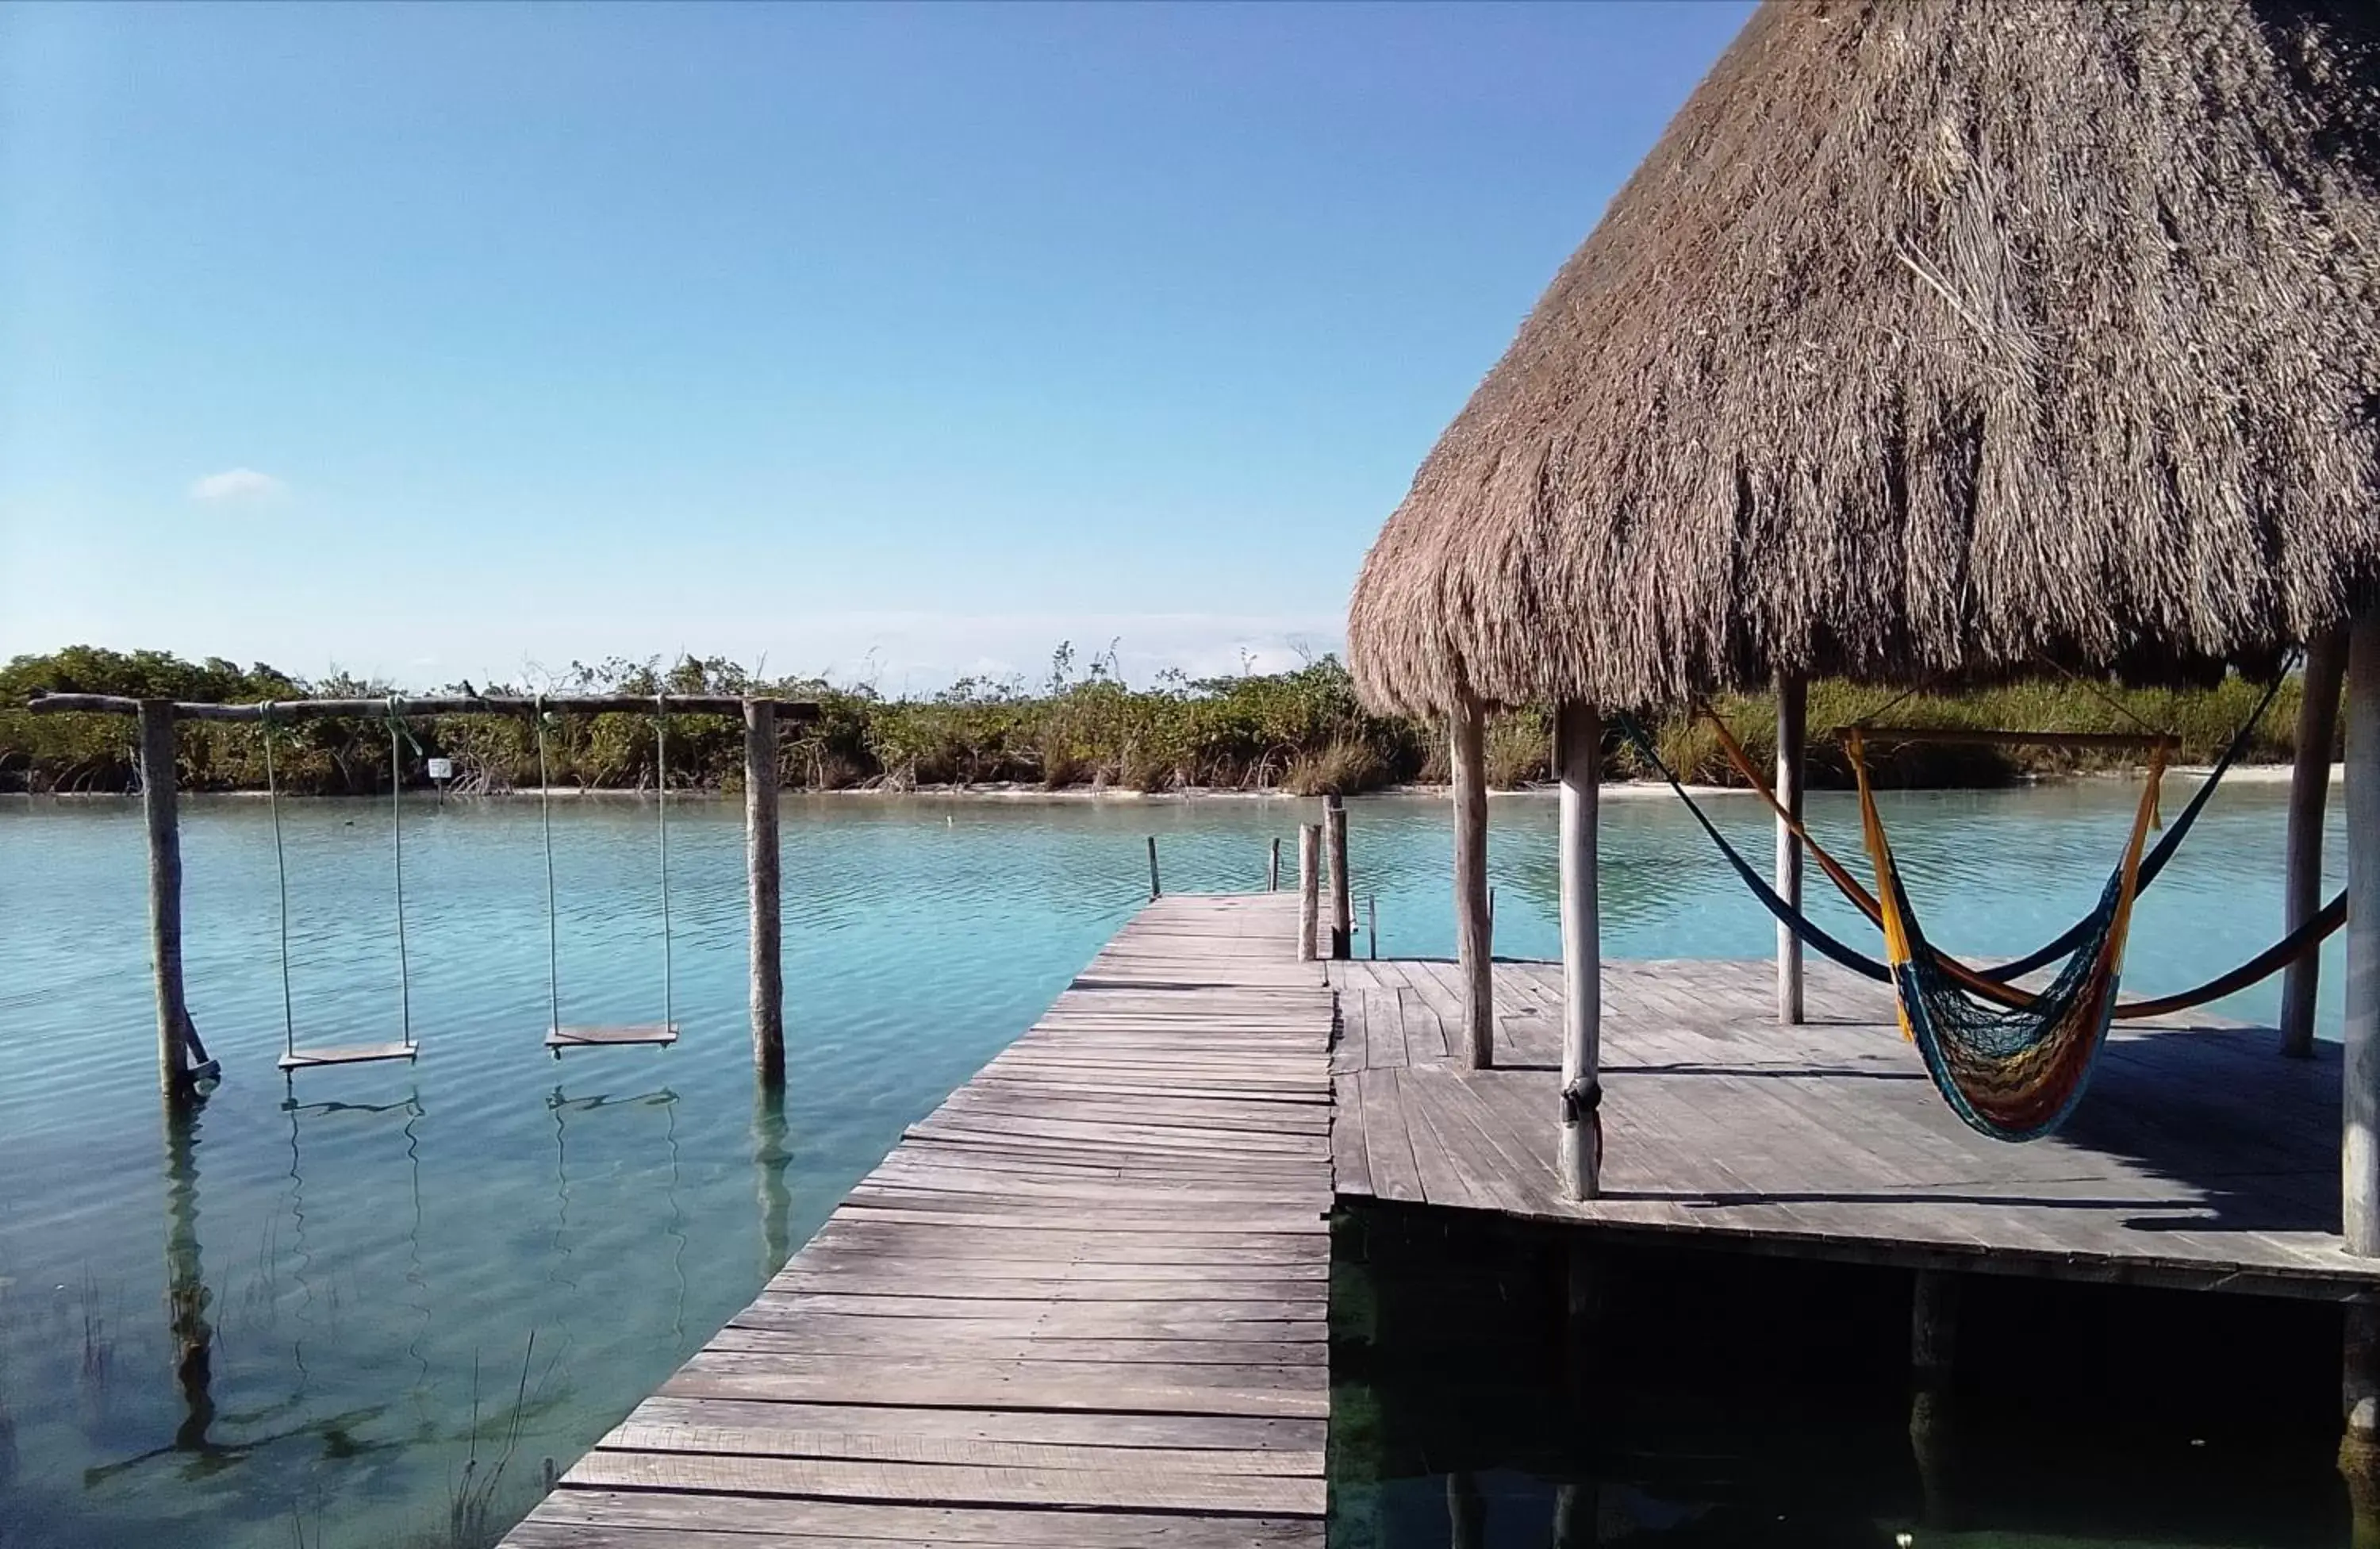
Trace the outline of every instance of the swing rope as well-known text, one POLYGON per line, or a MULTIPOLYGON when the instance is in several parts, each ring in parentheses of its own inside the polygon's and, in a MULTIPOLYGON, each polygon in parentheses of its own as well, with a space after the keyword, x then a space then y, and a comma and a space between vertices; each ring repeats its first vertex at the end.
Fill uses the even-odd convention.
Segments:
POLYGON ((392 787, 392 849, 396 938, 400 974, 399 985, 401 1042, 408 1050, 417 1047, 410 1023, 409 1004, 409 963, 405 920, 402 856, 401 816, 401 743, 414 741, 401 715, 401 700, 394 693, 387 696, 386 716, 390 733, 392 787))
POLYGON ((658 837, 664 978, 664 1030, 674 1034, 673 947, 670 897, 668 832, 667 708, 665 692, 655 694, 657 716, 657 745, 658 837))
POLYGON ((295 1058, 294 1006, 289 957, 289 900, 284 839, 273 749, 277 729, 273 720, 273 701, 265 701, 260 713, 268 789, 268 801, 274 848, 278 896, 279 965, 285 1023, 285 1055, 295 1058))
POLYGON ((551 783, 548 762, 547 714, 541 692, 535 698, 534 715, 539 777, 540 822, 544 860, 549 949, 549 983, 550 1030, 558 1032, 562 1025, 559 988, 558 954, 558 916, 551 811, 551 783))

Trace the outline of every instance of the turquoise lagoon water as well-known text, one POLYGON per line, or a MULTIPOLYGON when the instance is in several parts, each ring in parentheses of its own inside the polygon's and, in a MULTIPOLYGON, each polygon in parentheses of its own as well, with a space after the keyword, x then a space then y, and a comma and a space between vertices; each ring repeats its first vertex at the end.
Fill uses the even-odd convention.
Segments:
MULTIPOLYGON (((190 802, 184 835, 190 1005, 227 1078, 188 1128, 168 1129, 154 1092, 139 812, 129 803, 8 801, 0 817, 0 1545, 367 1545, 485 1541, 739 1306, 914 1121, 1028 1023, 1146 894, 1145 835, 1158 835, 1168 890, 1256 888, 1276 835, 1294 868, 1294 827, 1315 804, 1263 798, 1135 802, 826 798, 788 799, 783 846, 790 1083, 781 1107, 755 1103, 746 1033, 741 813, 732 803, 678 802, 672 821, 675 1047, 547 1055, 543 861, 533 805, 407 802, 405 839, 411 1014, 421 1061, 305 1073, 285 1105, 273 854, 265 808, 239 798, 190 802)), ((1934 934, 1985 956, 2029 947, 2087 906, 2120 843, 2135 787, 2095 781, 2008 792, 1892 795, 1888 813, 1934 934)), ((285 807, 293 922, 290 971, 301 1042, 363 1043, 395 1036, 398 1012, 385 805, 320 801, 285 807)), ((651 805, 605 799, 565 804, 555 815, 565 1020, 657 1021, 662 993, 651 805)), ((2140 910, 2129 984, 2146 993, 2193 983, 2277 933, 2282 789, 2245 783, 2227 792, 2140 910)), ((1758 956, 1774 933, 1671 801, 1614 799, 1605 806, 1605 945, 1614 956, 1758 956)), ((1383 955, 1448 953, 1451 837, 1441 802, 1388 797, 1351 804, 1358 916, 1376 898, 1383 955)), ((1516 797, 1493 806, 1500 950, 1542 957, 1555 950, 1552 802, 1516 797)), ((1767 828, 1742 798, 1715 803, 1742 844, 1764 855, 1767 828)), ((1813 820, 1855 849, 1847 799, 1814 798, 1813 820)), ((2225 1007, 2267 1016, 2270 988, 2225 1007)), ((2325 1017, 2338 1019, 2335 949, 2325 1017)))

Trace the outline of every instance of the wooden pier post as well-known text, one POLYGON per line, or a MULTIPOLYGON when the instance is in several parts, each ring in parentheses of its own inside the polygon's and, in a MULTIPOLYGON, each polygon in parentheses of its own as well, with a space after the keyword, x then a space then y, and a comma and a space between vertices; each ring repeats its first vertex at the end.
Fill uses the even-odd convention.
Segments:
POLYGON ((1590 1486, 1584 1488, 1575 1482, 1565 1482, 1555 1487, 1549 1539, 1552 1549, 1585 1549, 1598 1541, 1597 1516, 1597 1492, 1590 1486))
POLYGON ((149 861, 149 910, 161 1084, 169 1104, 187 1103, 194 1092, 187 1034, 189 1025, 183 975, 181 890, 182 866, 178 843, 176 758, 174 702, 165 699, 144 699, 138 708, 139 756, 149 861))
MULTIPOLYGON (((1780 673, 1776 679, 1778 726, 1775 797, 1797 823, 1803 812, 1807 689, 1803 678, 1780 673)), ((1804 1020, 1803 944, 1791 928, 1779 921, 1777 929, 1777 1006, 1779 1022, 1790 1026, 1804 1020)), ((1797 910, 1803 903, 1803 848, 1792 827, 1781 816, 1776 823, 1775 886, 1781 898, 1797 910)))
POLYGON ((2338 1457, 2338 1467, 2349 1490, 2351 1512, 2351 1541, 2358 1548, 2380 1542, 2380 1305, 2366 1295, 2344 1305, 2341 1381, 2341 1398, 2344 1431, 2338 1457))
POLYGON ((747 846, 749 922, 749 1008, 756 1073, 763 1088, 781 1087, 784 1078, 783 979, 781 917, 781 865, 776 701, 755 699, 744 703, 747 846))
POLYGON ((1486 1549, 1488 1504, 1473 1472, 1467 1470, 1458 1470, 1448 1474, 1445 1487, 1449 1517, 1449 1549, 1486 1549))
POLYGON ((1161 886, 1160 879, 1157 836, 1149 835, 1147 838, 1150 889, 1149 897, 1153 902, 1161 896, 1161 886))
MULTIPOLYGON (((2308 642, 2304 658, 2285 846, 2286 868, 2284 889, 2287 931, 2294 932, 2320 909, 2325 817, 2345 662, 2345 642, 2338 630, 2328 630, 2308 642)), ((2312 1057, 2319 980, 2319 952, 2312 952, 2289 964, 2284 974, 2278 1019, 2281 1054, 2296 1057, 2312 1057)))
POLYGON ((1956 1359, 1959 1283, 1954 1275, 1921 1269, 1913 1275, 1911 1328, 1911 1405, 1909 1429, 1912 1458, 1919 1476, 1925 1525, 1941 1531, 1957 1524, 1954 1484, 1953 1391, 1956 1359))
POLYGON ((1334 791, 1325 796, 1324 841, 1330 878, 1330 957, 1335 959, 1352 958, 1352 895, 1348 866, 1346 814, 1342 796, 1334 791))
POLYGON ((1299 827, 1299 872, 1298 961, 1313 961, 1318 959, 1318 919, 1319 905, 1320 828, 1318 824, 1305 823, 1299 827))
POLYGON ((1270 841, 1267 880, 1267 892, 1278 892, 1280 887, 1281 850, 1281 842, 1279 835, 1274 835, 1270 841))
POLYGON ((2344 1247, 2350 1254, 2380 1257, 2380 607, 2366 607, 2350 627, 2347 665, 2345 807, 2349 909, 2347 923, 2341 1159, 2344 1247))
POLYGON ((1484 765, 1484 710, 1467 691, 1458 690, 1451 723, 1450 745, 1454 826, 1454 889, 1459 967, 1462 988, 1461 1066, 1475 1070, 1491 1067, 1494 1058, 1492 927, 1488 879, 1488 809, 1484 765))
POLYGON ((1601 728, 1597 708, 1566 701, 1555 709, 1554 764, 1560 782, 1559 884, 1564 994, 1561 1055, 1561 1115, 1559 1155, 1560 1182, 1571 1200, 1593 1199, 1597 1194, 1600 1156, 1599 1083, 1600 972, 1597 852, 1601 728))

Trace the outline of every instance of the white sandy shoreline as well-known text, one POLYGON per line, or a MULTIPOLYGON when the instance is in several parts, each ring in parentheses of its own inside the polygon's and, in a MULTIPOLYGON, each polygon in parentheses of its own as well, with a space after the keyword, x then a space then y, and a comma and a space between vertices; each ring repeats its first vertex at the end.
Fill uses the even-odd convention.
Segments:
MULTIPOLYGON (((1151 793, 1123 787, 1070 787, 1052 790, 1032 784, 1008 783, 970 786, 859 787, 823 791, 786 788, 785 799, 1070 803, 1305 802, 1318 799, 1271 789, 1251 790, 1225 787, 1196 787, 1151 793)), ((456 800, 523 800, 549 794, 553 799, 639 801, 650 799, 650 790, 558 787, 546 794, 532 787, 456 800)), ((1599 790, 1603 799, 1634 800, 1668 797, 1670 787, 1658 780, 1604 782, 1599 790)), ((2234 784, 2286 784, 2293 775, 2287 764, 2236 765, 2226 777, 2234 784)), ((1447 799, 1450 789, 1442 785, 1400 785, 1349 797, 1351 802, 1377 799, 1447 799)), ((2136 781, 2141 772, 2127 770, 2034 777, 2019 785, 2047 785, 2078 781, 2136 781)), ((11 793, 17 800, 101 801, 136 799, 132 796, 111 792, 27 793, 11 793)), ((1548 783, 1488 793, 1495 800, 1549 799, 1559 795, 1559 786, 1548 783)), ((741 800, 740 792, 707 788, 672 791, 674 799, 705 801, 741 800)), ((1747 787, 1694 785, 1685 787, 1696 799, 1755 796, 1747 787)), ((261 791, 185 792, 186 799, 264 799, 261 791)), ((2179 766, 2168 772, 2173 778, 2202 779, 2210 772, 2207 766, 2179 766)), ((2332 783, 2343 780, 2343 765, 2332 765, 2332 783)), ((2007 789, 2010 787, 1943 787, 1928 789, 2007 789)), ((292 798, 296 799, 378 799, 373 798, 292 798)))

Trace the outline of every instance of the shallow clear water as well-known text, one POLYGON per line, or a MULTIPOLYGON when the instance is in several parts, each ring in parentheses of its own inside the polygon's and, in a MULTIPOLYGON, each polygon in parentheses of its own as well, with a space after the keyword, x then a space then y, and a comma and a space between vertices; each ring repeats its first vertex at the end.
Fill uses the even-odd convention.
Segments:
MULTIPOLYGON (((188 984, 193 1014, 228 1077, 186 1132, 168 1132, 154 1091, 139 812, 128 803, 0 804, 0 1544, 447 1543, 504 1523, 725 1319, 917 1118, 1027 1024, 1146 894, 1145 834, 1158 834, 1169 891, 1261 886, 1268 843, 1315 815, 1315 804, 1267 799, 1138 803, 820 798, 788 801, 783 846, 790 1083, 781 1110, 755 1105, 746 1029, 741 811, 730 803, 676 803, 671 835, 675 1047, 548 1055, 543 858, 533 805, 407 803, 404 827, 410 1012, 421 1062, 306 1072, 285 1108, 273 850, 266 809, 246 799, 190 802, 184 827, 188 984)), ((1988 955, 2027 948, 2087 907, 2120 844, 2135 787, 2097 782, 2032 790, 1889 797, 1887 813, 1931 933, 1950 947, 1988 955)), ((400 1016, 385 806, 300 801, 284 807, 292 908, 289 975, 303 1043, 394 1038, 400 1016)), ((658 1021, 663 993, 650 804, 597 799, 556 809, 561 982, 567 1022, 658 1021)), ((2140 910, 2128 985, 2145 994, 2203 980, 2277 934, 2282 787, 2228 789, 2140 910)), ((1774 932, 1670 801, 1612 799, 1605 815, 1605 948, 1615 956, 1762 955, 1774 932)), ((1376 896, 1383 955, 1448 953, 1451 837, 1441 802, 1385 798, 1351 805, 1359 922, 1376 896)), ((1518 797, 1493 805, 1500 951, 1549 956, 1555 947, 1552 802, 1518 797)), ((1719 798, 1722 820, 1756 856, 1769 840, 1749 800, 1719 798)), ((1856 851, 1848 798, 1814 797, 1813 821, 1856 851)), ((2225 1008, 2268 1015, 2270 986, 2225 1008)), ((2325 986, 2326 1024, 2338 1020, 2335 948, 2325 986)), ((1821 917, 1864 941, 1844 910, 1821 917)))

